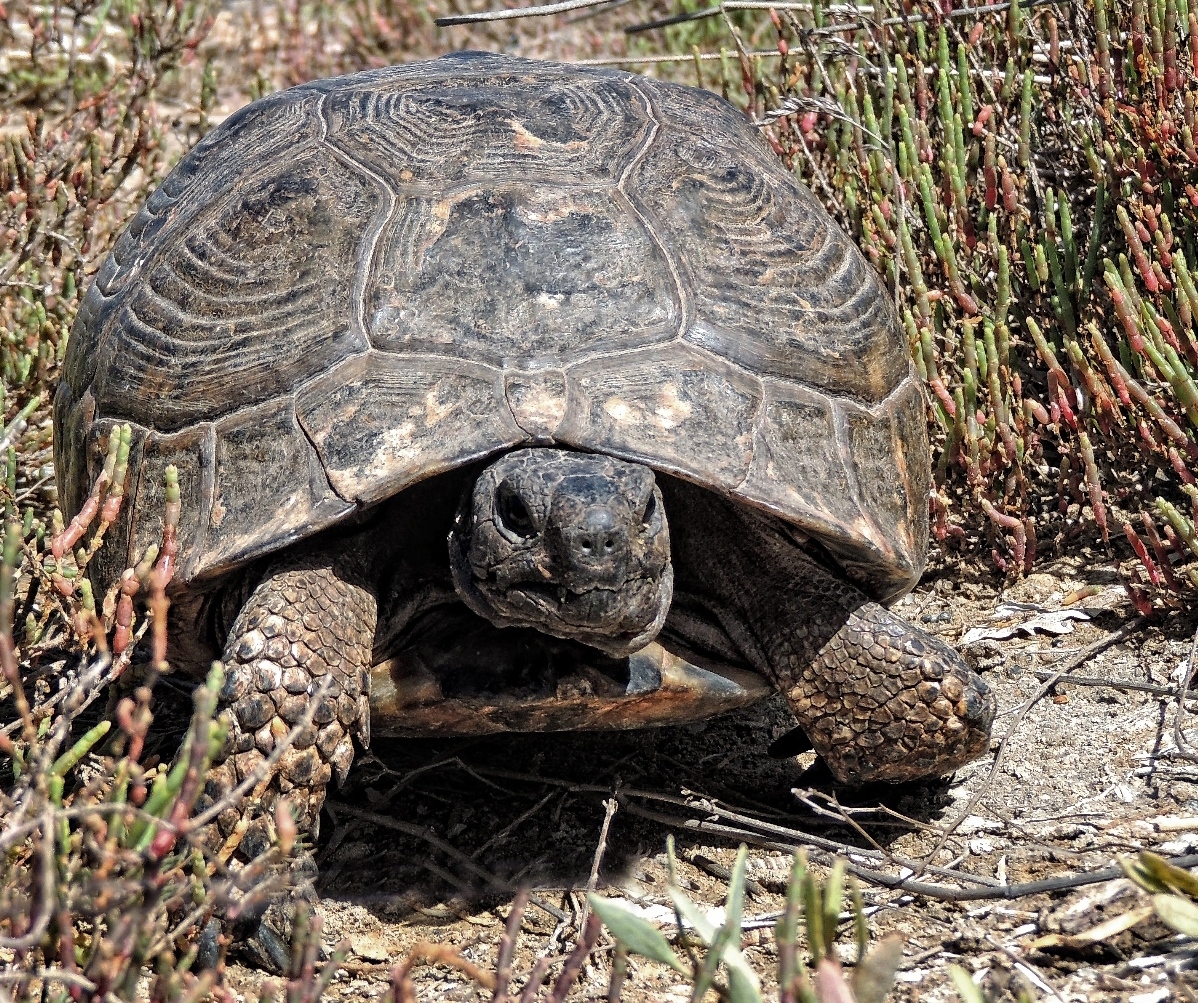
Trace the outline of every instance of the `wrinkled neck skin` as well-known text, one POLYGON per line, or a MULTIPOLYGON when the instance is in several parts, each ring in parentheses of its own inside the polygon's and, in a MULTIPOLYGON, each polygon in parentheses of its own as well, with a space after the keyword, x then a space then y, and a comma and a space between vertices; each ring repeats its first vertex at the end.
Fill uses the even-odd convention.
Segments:
POLYGON ((463 497, 449 539, 450 566, 457 594, 471 610, 498 626, 529 626, 552 636, 580 641, 620 658, 652 642, 666 621, 674 589, 669 534, 661 492, 650 468, 604 456, 543 448, 525 449, 505 455, 484 470, 463 497))

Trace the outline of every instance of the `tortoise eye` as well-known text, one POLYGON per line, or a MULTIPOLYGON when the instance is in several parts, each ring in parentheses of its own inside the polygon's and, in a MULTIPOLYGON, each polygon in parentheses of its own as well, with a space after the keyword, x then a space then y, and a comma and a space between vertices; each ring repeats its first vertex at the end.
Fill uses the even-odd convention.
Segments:
POLYGON ((643 527, 650 527, 657 508, 656 492, 650 494, 643 513, 641 517, 641 523, 643 527))
POLYGON ((524 539, 529 539, 536 535, 536 527, 526 506, 518 494, 511 488, 505 485, 499 489, 496 508, 497 517, 502 526, 512 533, 524 539))

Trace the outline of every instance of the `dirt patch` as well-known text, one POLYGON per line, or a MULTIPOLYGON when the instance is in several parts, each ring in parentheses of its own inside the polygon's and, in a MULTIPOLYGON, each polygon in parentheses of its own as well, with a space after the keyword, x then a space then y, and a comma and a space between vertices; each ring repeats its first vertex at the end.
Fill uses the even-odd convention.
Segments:
MULTIPOLYGON (((618 799, 599 870, 598 888, 664 917, 666 836, 677 839, 681 879, 696 902, 716 908, 727 892, 718 867, 731 865, 740 838, 750 839, 749 873, 756 883, 746 907, 746 952, 769 988, 776 964, 771 929, 781 907, 791 845, 838 846, 862 867, 951 889, 973 875, 978 891, 1107 868, 1121 855, 1149 847, 1167 856, 1198 852, 1198 770, 1175 754, 1173 727, 1178 701, 1167 694, 1184 673, 1196 618, 1179 617, 1132 633, 1073 671, 1083 684, 1063 681, 1021 713, 1044 686, 1043 675, 1135 619, 1135 611, 1103 573, 1059 563, 1000 594, 985 574, 932 578, 897 606, 899 613, 953 643, 972 637, 965 649, 997 691, 1000 707, 994 744, 1016 726, 1000 768, 991 777, 996 751, 943 783, 848 790, 837 788, 811 755, 772 760, 765 749, 793 725, 780 699, 700 724, 630 733, 505 736, 458 742, 380 741, 329 806, 318 851, 325 942, 351 940, 351 968, 332 983, 333 998, 368 998, 384 991, 390 966, 421 940, 455 945, 468 960, 491 967, 516 885, 533 888, 534 903, 526 912, 515 970, 526 973, 539 955, 562 956, 571 948, 610 798, 618 799), (978 629, 998 634, 1038 617, 1061 635, 1038 631, 977 640, 978 629), (1066 605, 1087 584, 1099 592, 1066 605)), ((1002 998, 1027 984, 1039 999, 1156 1001, 1191 984, 1189 947, 1150 920, 1081 954, 1038 949, 1033 942, 1047 932, 1079 932, 1141 900, 1121 879, 1055 893, 952 902, 863 883, 873 934, 899 930, 908 939, 896 999, 956 999, 945 972, 953 961, 977 973, 1002 998)), ((689 999, 689 988, 660 965, 634 960, 626 1000, 689 999)), ((477 990, 450 968, 417 969, 419 999, 469 1000, 477 990)), ((600 942, 572 998, 604 998, 611 956, 600 942)), ((252 999, 259 975, 234 968, 232 985, 252 999)))

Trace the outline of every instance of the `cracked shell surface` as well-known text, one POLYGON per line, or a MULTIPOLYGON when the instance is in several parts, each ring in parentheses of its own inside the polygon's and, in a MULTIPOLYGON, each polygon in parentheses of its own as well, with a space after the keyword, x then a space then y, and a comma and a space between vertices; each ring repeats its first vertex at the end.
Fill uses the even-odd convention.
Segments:
MULTIPOLYGON (((216 576, 317 532, 432 475, 525 444, 560 445, 642 462, 776 514, 821 540, 861 589, 884 601, 911 587, 922 569, 927 537, 928 452, 922 399, 887 292, 849 239, 770 151, 749 121, 710 93, 624 73, 473 52, 292 87, 234 113, 190 152, 143 207, 93 282, 72 334, 55 406, 57 471, 65 509, 76 512, 102 460, 102 445, 115 422, 134 426, 125 508, 94 570, 110 581, 159 534, 163 469, 177 464, 184 496, 177 586, 216 576)), ((267 617, 247 644, 278 662, 288 648, 267 617)))

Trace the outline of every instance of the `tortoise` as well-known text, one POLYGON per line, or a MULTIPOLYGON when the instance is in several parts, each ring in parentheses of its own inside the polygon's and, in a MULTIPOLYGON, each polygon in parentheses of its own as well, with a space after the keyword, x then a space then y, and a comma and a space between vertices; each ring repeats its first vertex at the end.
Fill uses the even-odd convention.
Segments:
MULTIPOLYGON (((269 834, 271 800, 284 793, 313 835, 328 783, 342 780, 369 736, 629 727, 698 718, 780 690, 816 751, 842 783, 910 780, 947 773, 985 750, 996 704, 988 688, 951 647, 900 620, 883 605, 913 587, 926 561, 930 465, 923 396, 887 291, 850 240, 735 109, 712 93, 633 75, 471 52, 291 87, 236 112, 187 154, 132 221, 88 290, 72 332, 55 404, 55 460, 64 510, 81 507, 114 424, 132 426, 126 505, 91 571, 108 588, 160 533, 164 467, 176 465, 183 499, 171 614, 172 664, 200 671, 220 657, 231 738, 206 790, 214 798, 259 765, 294 724, 300 726, 241 846, 251 856, 269 834)), ((231 809, 217 820, 226 835, 241 817, 231 809)))

